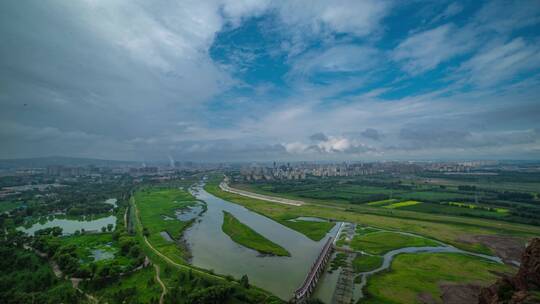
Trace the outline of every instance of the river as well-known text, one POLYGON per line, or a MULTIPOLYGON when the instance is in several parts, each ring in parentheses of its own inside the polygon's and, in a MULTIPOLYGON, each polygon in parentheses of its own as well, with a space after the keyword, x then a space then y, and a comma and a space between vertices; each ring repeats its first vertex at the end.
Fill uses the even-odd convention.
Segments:
MULTIPOLYGON (((321 241, 315 242, 300 233, 286 227, 264 216, 249 210, 239 205, 225 201, 210 194, 200 187, 191 192, 198 199, 207 203, 207 210, 196 223, 184 233, 184 237, 190 248, 193 257, 191 263, 195 266, 213 270, 219 274, 228 274, 238 278, 246 273, 251 283, 267 290, 285 300, 289 300, 293 293, 302 283, 312 264, 316 259, 327 238, 336 234, 338 229, 338 224, 321 241), (265 237, 286 249, 291 253, 291 257, 263 256, 256 251, 244 247, 232 241, 227 235, 222 232, 223 211, 230 212, 239 220, 252 228, 265 237)), ((334 290, 330 288, 321 288, 325 290, 334 290)))

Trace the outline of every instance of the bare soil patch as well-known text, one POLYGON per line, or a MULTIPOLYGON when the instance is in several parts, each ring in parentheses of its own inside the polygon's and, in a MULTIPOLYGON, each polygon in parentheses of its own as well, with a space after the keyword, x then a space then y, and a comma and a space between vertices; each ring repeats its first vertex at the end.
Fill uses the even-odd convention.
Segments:
POLYGON ((447 283, 443 283, 439 285, 441 292, 441 297, 444 304, 478 304, 478 299, 482 286, 475 284, 459 284, 447 283))
POLYGON ((500 257, 504 262, 509 264, 513 261, 520 261, 522 255, 525 249, 525 242, 521 239, 514 237, 507 236, 487 235, 466 235, 464 236, 460 236, 458 240, 463 242, 470 243, 479 243, 484 245, 494 251, 496 255, 500 257))
POLYGON ((417 295, 417 299, 418 303, 425 304, 437 304, 437 302, 434 297, 430 293, 426 292, 422 292, 417 295))

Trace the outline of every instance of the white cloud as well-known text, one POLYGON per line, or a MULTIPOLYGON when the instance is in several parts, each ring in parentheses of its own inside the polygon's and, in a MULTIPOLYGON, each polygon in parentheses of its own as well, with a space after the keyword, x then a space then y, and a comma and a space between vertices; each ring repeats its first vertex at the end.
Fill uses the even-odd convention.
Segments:
POLYGON ((315 52, 307 54, 295 60, 294 65, 290 74, 293 75, 311 75, 315 73, 336 72, 352 72, 365 71, 376 66, 379 62, 378 53, 376 49, 370 47, 353 45, 339 45, 330 48, 322 52, 315 52))
POLYGON ((367 0, 363 1, 347 0, 332 1, 332 2, 321 0, 294 0, 281 2, 278 8, 280 15, 284 22, 292 26, 299 26, 303 29, 307 28, 315 32, 319 32, 326 27, 335 32, 350 33, 360 36, 365 36, 371 34, 378 29, 380 20, 388 13, 392 2, 383 0, 367 0))
POLYGON ((455 26, 451 24, 446 24, 438 27, 411 35, 398 45, 391 56, 394 60, 402 64, 402 69, 411 74, 418 74, 433 69, 443 62, 470 50, 473 45, 471 38, 467 33, 457 31, 455 26))
POLYGON ((504 80, 507 80, 521 73, 535 69, 540 68, 540 48, 538 41, 528 42, 521 38, 516 38, 510 41, 494 43, 485 47, 469 60, 461 65, 460 70, 463 74, 457 74, 468 78, 472 82, 481 86, 488 86, 495 85, 504 80))

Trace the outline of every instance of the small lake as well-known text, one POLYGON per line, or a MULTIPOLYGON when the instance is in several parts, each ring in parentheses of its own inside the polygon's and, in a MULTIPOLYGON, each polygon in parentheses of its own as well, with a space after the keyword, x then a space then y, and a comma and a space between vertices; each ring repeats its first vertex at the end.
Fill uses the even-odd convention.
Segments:
POLYGON ((299 217, 288 220, 291 221, 295 222, 299 221, 318 222, 328 222, 328 220, 320 218, 314 217, 307 217, 301 216, 303 217, 299 217))
POLYGON ((103 260, 113 259, 115 255, 114 252, 113 252, 109 250, 97 249, 93 249, 95 250, 91 250, 91 255, 94 260, 94 261, 98 261, 103 260))
MULTIPOLYGON (((32 236, 37 230, 58 226, 63 229, 63 235, 75 234, 75 231, 83 229, 87 232, 101 232, 102 227, 106 227, 110 224, 112 224, 114 229, 117 217, 111 214, 110 216, 94 219, 85 220, 84 218, 80 219, 70 219, 63 217, 58 217, 52 216, 42 218, 37 222, 28 227, 23 226, 16 228, 32 236)), ((117 198, 111 198, 104 201, 106 203, 117 207, 117 198)))
POLYGON ((104 203, 108 204, 113 205, 114 208, 118 207, 117 206, 117 199, 115 198, 111 198, 106 200, 105 201, 104 203))
POLYGON ((75 231, 83 229, 87 232, 101 232, 102 227, 107 227, 110 223, 114 227, 116 223, 116 216, 110 215, 110 216, 97 219, 89 220, 77 220, 61 218, 57 218, 49 219, 44 222, 40 222, 36 223, 29 227, 18 227, 17 229, 26 233, 30 235, 33 235, 35 231, 46 228, 49 228, 57 226, 61 227, 63 230, 63 235, 69 235, 75 233, 75 231))
MULTIPOLYGON (((266 217, 251 211, 239 205, 231 203, 211 195, 201 188, 197 188, 192 194, 207 204, 207 210, 194 225, 185 232, 184 237, 190 247, 193 257, 191 262, 195 266, 213 270, 219 274, 229 274, 237 278, 247 274, 251 283, 267 290, 285 300, 289 300, 295 290, 300 286, 323 246, 329 236, 334 236, 338 229, 338 224, 319 242, 312 241, 302 234, 286 227, 266 217), (291 257, 262 256, 256 251, 244 247, 232 241, 227 235, 222 232, 223 211, 227 211, 265 237, 286 249, 291 253, 291 257)), ((321 297, 326 293, 333 292, 333 288, 327 288, 321 287, 321 297)), ((333 280, 324 280, 331 284, 333 280)))

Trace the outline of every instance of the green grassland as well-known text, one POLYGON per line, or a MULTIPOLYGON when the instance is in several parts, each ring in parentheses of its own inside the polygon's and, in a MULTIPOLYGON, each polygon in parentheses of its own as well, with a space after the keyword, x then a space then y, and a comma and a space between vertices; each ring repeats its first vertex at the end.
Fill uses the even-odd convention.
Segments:
POLYGON ((139 213, 140 219, 144 228, 147 229, 148 239, 156 249, 168 256, 176 262, 183 263, 187 257, 187 253, 175 242, 166 241, 159 232, 166 231, 173 239, 178 240, 181 236, 182 232, 191 224, 191 221, 185 222, 178 220, 164 220, 165 215, 176 219, 175 212, 177 210, 192 205, 196 203, 195 198, 188 192, 175 188, 147 188, 136 192, 134 197, 139 213))
POLYGON ((471 204, 455 205, 456 204, 451 202, 449 203, 444 203, 440 204, 436 203, 425 203, 417 205, 407 206, 400 208, 403 210, 415 211, 419 212, 439 214, 443 214, 461 216, 483 217, 490 218, 504 219, 504 217, 508 216, 508 212, 500 211, 498 210, 502 208, 487 209, 479 207, 475 208, 471 208, 467 206, 475 206, 471 204))
POLYGON ((269 240, 248 226, 242 223, 231 214, 223 210, 224 216, 224 220, 222 226, 222 231, 226 234, 235 242, 241 245, 259 252, 263 254, 267 254, 281 256, 290 256, 290 253, 285 249, 269 240))
POLYGON ((380 256, 374 255, 366 255, 358 254, 353 261, 353 268, 356 273, 365 272, 373 270, 381 266, 384 259, 380 256))
POLYGON ((316 204, 351 205, 363 205, 367 208, 387 204, 390 200, 401 201, 416 201, 433 204, 426 206, 409 206, 408 210, 425 213, 432 213, 494 219, 526 224, 540 225, 540 197, 537 185, 538 174, 521 174, 500 172, 497 176, 472 176, 462 175, 450 176, 430 173, 425 176, 420 175, 410 175, 402 177, 381 174, 365 177, 332 177, 323 179, 317 178, 308 178, 304 180, 270 181, 260 181, 247 184, 233 184, 234 187, 263 194, 299 200, 316 204), (473 210, 459 209, 459 206, 449 206, 449 202, 473 203, 479 201, 483 207, 473 210), (531 195, 529 199, 520 198, 520 194, 531 195), (496 187, 499 183, 505 186, 500 188, 496 187), (496 210, 508 210, 500 213, 496 210))
MULTIPOLYGON (((276 220, 285 225, 290 221, 280 221, 280 219, 289 219, 301 216, 307 216, 344 221, 392 230, 406 231, 436 239, 453 245, 461 249, 481 253, 491 254, 492 253, 486 246, 479 244, 473 244, 461 241, 461 237, 469 235, 507 235, 519 238, 524 242, 529 238, 540 234, 540 227, 492 220, 465 217, 423 213, 397 209, 387 209, 362 205, 305 204, 299 207, 286 205, 254 199, 221 191, 217 185, 220 179, 213 179, 204 187, 210 193, 276 220)), ((310 222, 316 224, 321 224, 316 222, 310 222)))
POLYGON ((441 246, 440 244, 429 239, 396 233, 392 232, 382 231, 360 235, 356 235, 350 243, 350 247, 358 251, 364 251, 373 254, 380 255, 392 250, 407 247, 441 246))
POLYGON ((371 206, 375 206, 386 205, 390 204, 396 201, 395 199, 387 199, 385 200, 375 201, 367 203, 367 205, 371 206))
POLYGON ((305 235, 309 238, 315 241, 319 241, 331 230, 335 223, 327 222, 303 221, 298 220, 290 221, 302 215, 297 213, 289 213, 286 211, 293 210, 298 207, 274 203, 270 203, 223 191, 219 187, 217 181, 213 182, 210 182, 205 185, 205 190, 210 193, 225 200, 244 206, 252 210, 268 217, 283 225, 301 233, 305 235), (279 205, 277 211, 279 212, 267 212, 261 208, 257 208, 254 203, 262 203, 259 206, 271 204, 271 206, 279 205))
POLYGON ((76 248, 75 251, 82 266, 88 268, 90 263, 94 263, 98 265, 102 265, 112 263, 119 265, 124 268, 129 268, 134 266, 135 261, 125 256, 119 255, 119 246, 118 242, 113 240, 112 233, 101 233, 97 234, 92 234, 74 235, 60 238, 62 246, 72 246, 76 248), (95 261, 91 254, 91 250, 94 250, 97 249, 114 254, 114 258, 95 261))
POLYGON ((512 273, 512 268, 506 265, 494 263, 474 257, 464 255, 447 253, 422 253, 420 254, 403 254, 396 257, 392 263, 391 270, 374 275, 368 280, 367 291, 367 297, 361 303, 417 303, 417 297, 420 292, 430 293, 434 299, 440 299, 440 293, 439 284, 452 282, 481 284, 486 285, 492 283, 497 277, 496 273, 512 273))
POLYGON ((393 203, 389 205, 385 205, 384 208, 393 209, 416 205, 421 204, 421 202, 415 201, 403 201, 401 202, 393 203))
POLYGON ((379 231, 381 230, 375 228, 369 227, 357 226, 356 231, 357 234, 366 234, 379 231))

